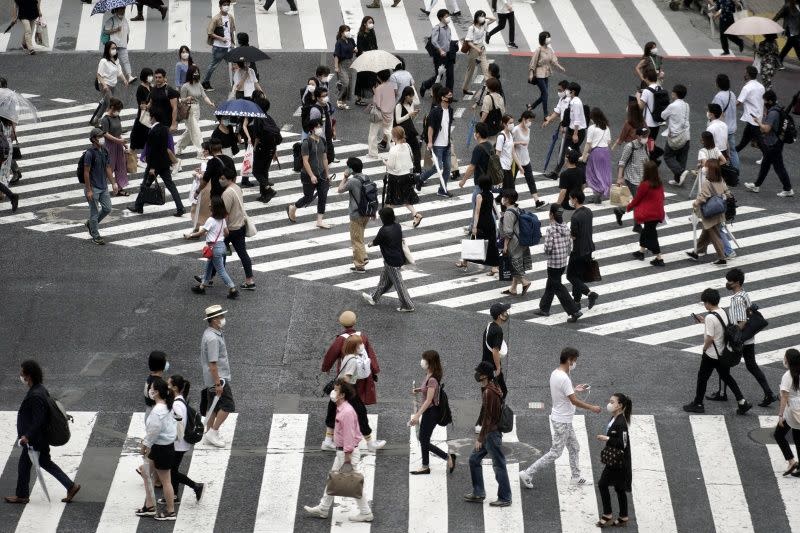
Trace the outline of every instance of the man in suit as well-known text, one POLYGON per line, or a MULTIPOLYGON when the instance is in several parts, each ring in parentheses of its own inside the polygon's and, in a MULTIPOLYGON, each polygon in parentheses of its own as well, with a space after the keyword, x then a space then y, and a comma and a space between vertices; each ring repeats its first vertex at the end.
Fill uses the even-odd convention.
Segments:
POLYGON ((54 476, 67 490, 67 496, 60 501, 67 503, 71 502, 81 486, 73 482, 51 459, 49 446, 43 432, 49 421, 48 392, 42 383, 43 379, 43 373, 39 364, 32 360, 26 360, 21 364, 20 377, 21 382, 29 389, 18 411, 17 424, 18 442, 23 448, 18 465, 18 476, 15 496, 5 496, 5 502, 16 504, 25 504, 29 502, 30 490, 30 477, 32 463, 28 453, 28 449, 34 450, 39 453, 39 467, 54 476))

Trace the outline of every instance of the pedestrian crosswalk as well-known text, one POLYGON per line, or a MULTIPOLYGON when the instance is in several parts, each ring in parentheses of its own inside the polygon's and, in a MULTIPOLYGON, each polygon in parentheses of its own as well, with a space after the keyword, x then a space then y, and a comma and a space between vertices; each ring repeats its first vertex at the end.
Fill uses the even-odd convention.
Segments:
MULTIPOLYGON (((490 460, 483 460, 482 468, 487 496, 482 514, 466 525, 460 519, 474 508, 459 497, 470 489, 467 461, 475 437, 462 429, 437 426, 431 442, 458 457, 455 474, 446 473, 446 463, 433 456, 430 476, 409 475, 422 464, 415 428, 405 428, 405 415, 369 414, 371 427, 391 439, 384 450, 370 453, 362 440, 361 470, 376 521, 355 527, 346 518, 357 511, 352 500, 337 497, 329 519, 331 531, 485 532, 560 531, 564 533, 582 533, 592 530, 600 512, 594 484, 581 487, 572 484, 567 451, 557 460, 553 474, 537 474, 532 491, 521 486, 518 473, 550 447, 546 435, 533 433, 545 417, 517 417, 512 432, 502 435, 513 502, 509 508, 496 508, 488 505, 498 492, 490 460), (549 491, 556 491, 557 501, 553 507, 536 505, 549 491), (408 461, 394 461, 396 456, 408 456, 408 461), (537 527, 529 527, 535 515, 537 527)), ((786 464, 774 443, 763 444, 744 438, 731 438, 743 428, 748 431, 774 427, 777 417, 744 418, 703 415, 675 418, 635 413, 630 428, 633 483, 629 497, 631 522, 640 532, 715 531, 755 531, 755 524, 772 524, 775 531, 800 532, 797 478, 781 476, 786 464), (693 498, 692 521, 698 529, 681 528, 680 515, 687 512, 676 508, 671 495, 693 498), (685 432, 691 444, 682 454, 672 453, 675 432, 685 432), (766 509, 757 500, 763 497, 773 499, 778 516, 765 516, 766 509), (760 487, 755 496, 743 479, 760 487)), ((322 492, 333 453, 320 451, 324 408, 317 413, 276 413, 259 421, 243 424, 248 431, 259 430, 259 445, 244 447, 237 424, 244 415, 231 414, 220 430, 226 444, 220 449, 200 441, 184 459, 181 468, 193 481, 206 483, 200 502, 184 490, 173 531, 201 532, 219 530, 287 533, 312 530, 317 519, 305 516, 303 505, 314 506, 322 492), (236 505, 258 511, 239 515, 235 524, 224 524, 218 516, 228 485, 249 488, 238 492, 236 505), (254 459, 247 471, 231 478, 232 464, 244 455, 254 459)), ((142 504, 144 489, 136 469, 143 463, 138 447, 144 434, 144 413, 115 413, 117 417, 130 418, 127 433, 109 440, 99 412, 73 412, 72 437, 66 446, 51 449, 54 462, 83 487, 72 506, 82 506, 80 532, 134 532, 153 519, 136 517, 133 511, 142 504), (100 453, 117 465, 99 472, 91 468, 100 453), (92 485, 109 487, 98 499, 91 499, 92 485), (104 448, 88 446, 99 434, 105 435, 104 448)), ((64 489, 48 474, 43 475, 53 503, 48 503, 37 481, 28 503, 21 514, 4 521, 4 531, 29 532, 75 531, 60 499, 64 489)), ((605 425, 605 419, 576 415, 573 424, 580 447, 581 476, 596 483, 603 466, 598 459, 602 445, 592 437, 605 425)), ((7 436, 0 444, 0 458, 7 472, 15 472, 15 443, 7 436)), ((16 412, 0 411, 0 420, 13 420, 16 412)))
MULTIPOLYGON (((630 257, 638 242, 627 218, 623 227, 618 227, 609 204, 588 205, 594 212, 594 240, 603 280, 591 287, 601 298, 572 328, 597 335, 614 336, 642 344, 698 352, 703 328, 689 319, 692 312, 702 312, 698 296, 707 286, 719 289, 723 295, 722 306, 727 308, 730 294, 724 290, 724 268, 688 262, 683 252, 691 246, 692 230, 688 218, 691 202, 685 190, 668 187, 666 209, 670 222, 659 227, 659 237, 667 267, 661 270, 630 257)), ((298 136, 287 130, 277 156, 283 168, 269 173, 278 194, 268 205, 256 201, 256 189, 245 189, 245 207, 260 231, 246 241, 256 274, 276 272, 301 280, 322 282, 353 291, 353 299, 375 287, 383 264, 378 250, 370 247, 371 260, 364 274, 352 274, 346 195, 336 193, 337 178, 329 194, 326 220, 335 226, 329 231, 316 230, 312 210, 299 210, 297 224, 288 224, 284 208, 302 195, 298 177, 291 169, 291 148, 298 136)), ((549 317, 534 316, 546 279, 542 244, 533 247, 532 285, 525 297, 503 296, 505 285, 474 266, 467 272, 454 268, 471 210, 471 190, 452 185, 453 198, 435 197, 437 186, 432 181, 421 191, 418 209, 425 215, 419 228, 413 230, 403 207, 396 210, 404 228, 404 236, 418 264, 404 269, 403 275, 413 302, 485 313, 500 297, 511 300, 513 318, 547 326, 564 325, 566 317, 555 304, 549 317)), ((24 157, 19 163, 24 179, 13 188, 20 196, 20 211, 12 215, 3 208, 0 224, 18 223, 33 231, 65 235, 79 243, 90 240, 83 226, 87 210, 83 193, 74 176, 77 161, 87 144, 87 120, 94 104, 77 104, 46 112, 41 123, 22 125, 17 129, 24 157)), ((732 226, 738 238, 737 258, 729 260, 728 268, 741 267, 746 273, 745 287, 771 324, 758 335, 756 352, 758 364, 780 363, 786 348, 800 345, 800 304, 796 262, 800 249, 800 213, 746 206, 747 196, 740 193, 738 215, 732 226)), ((144 249, 157 253, 199 259, 199 243, 181 238, 193 224, 187 217, 175 218, 171 201, 163 206, 147 206, 143 217, 125 211, 133 198, 113 197, 114 209, 99 230, 110 245, 144 249)), ((381 160, 366 157, 366 145, 358 142, 336 142, 338 162, 331 164, 332 172, 342 173, 347 156, 360 156, 365 161, 365 173, 380 184, 385 171, 381 160)), ((179 191, 186 199, 197 162, 192 148, 183 153, 183 169, 174 176, 179 191)), ((550 202, 557 198, 557 183, 538 175, 536 180, 543 199, 550 202)), ((516 181, 523 208, 533 208, 533 202, 521 177, 516 181)), ((131 126, 134 110, 122 111, 123 128, 131 126)), ((235 278, 241 273, 237 255, 228 259, 235 278)), ((377 233, 379 224, 371 223, 365 231, 366 243, 377 233)), ((215 125, 212 121, 201 121, 201 130, 207 137, 215 125)), ((134 194, 140 175, 132 176, 129 190, 134 194)), ((536 214, 546 226, 548 213, 541 211, 536 214)))
MULTIPOLYGON (((529 51, 538 47, 538 35, 544 29, 552 34, 554 48, 561 53, 614 55, 619 54, 640 55, 646 41, 656 41, 662 54, 670 56, 710 55, 709 49, 717 45, 688 20, 689 14, 669 11, 666 3, 657 0, 541 0, 537 2, 517 0, 514 5, 518 51, 529 51)), ((435 12, 446 5, 444 0, 404 0, 396 7, 392 7, 393 0, 379 0, 380 8, 368 8, 366 0, 298 0, 298 16, 285 15, 289 5, 279 0, 266 12, 261 0, 240 0, 231 8, 236 17, 237 31, 249 33, 251 44, 265 50, 333 50, 338 25, 349 24, 355 33, 365 15, 373 16, 379 49, 401 52, 424 51, 424 38, 430 35, 431 24, 438 23, 435 12), (430 16, 424 15, 419 9, 431 4, 430 16)), ((130 21, 130 40, 127 49, 153 51, 176 50, 184 44, 196 51, 207 51, 206 28, 210 17, 218 11, 218 0, 170 0, 164 21, 157 10, 145 10, 145 21, 130 21)), ((40 0, 43 17, 48 24, 49 49, 61 51, 99 51, 103 15, 91 15, 93 5, 53 0, 40 0)), ((490 0, 458 0, 461 16, 453 18, 452 27, 455 36, 463 37, 477 9, 491 14, 490 0)), ((20 48, 22 30, 17 24, 0 42, 0 51, 20 48)), ((487 48, 490 53, 509 52, 507 28, 494 36, 487 48)))

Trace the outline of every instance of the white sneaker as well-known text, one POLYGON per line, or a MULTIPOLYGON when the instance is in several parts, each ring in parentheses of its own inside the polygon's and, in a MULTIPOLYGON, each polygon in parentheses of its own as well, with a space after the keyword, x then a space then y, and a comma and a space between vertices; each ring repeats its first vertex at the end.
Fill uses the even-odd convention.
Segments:
POLYGON ((690 174, 692 172, 689 170, 685 170, 680 176, 680 177, 678 181, 679 186, 683 184, 683 183, 690 174))
POLYGON ((668 183, 669 185, 674 186, 679 186, 682 185, 678 182, 674 180, 669 180, 668 183))
POLYGON ((354 515, 349 516, 348 520, 352 522, 370 522, 374 520, 374 515, 370 512, 368 513, 361 513, 354 515))
POLYGON ((476 425, 474 429, 475 433, 478 434, 479 434, 482 428, 482 426, 480 425, 476 425))
POLYGON ((322 450, 327 451, 336 451, 336 447, 333 440, 331 439, 326 439, 328 438, 324 439, 320 446, 322 450))
POLYGON ((218 430, 209 430, 205 435, 205 439, 207 443, 213 446, 221 448, 225 446, 225 442, 223 438, 219 434, 218 430))
POLYGON ((371 295, 367 294, 369 293, 362 292, 362 297, 365 301, 367 303, 372 306, 374 306, 375 302, 371 295))
POLYGON ((383 440, 370 440, 367 444, 368 450, 374 452, 384 447, 387 441, 383 440))
POLYGON ((744 184, 745 188, 751 192, 758 193, 760 188, 753 183, 748 182, 744 184))
POLYGON ((290 16, 298 15, 300 11, 296 10, 291 10, 284 13, 285 15, 290 16))
POLYGON ((329 515, 329 509, 323 509, 320 505, 313 507, 308 506, 304 506, 304 509, 309 516, 317 517, 318 518, 327 519, 329 515))
POLYGON ((793 197, 794 195, 793 189, 788 190, 790 191, 782 191, 778 193, 777 194, 778 197, 793 197))
POLYGON ((738 257, 736 251, 731 251, 731 253, 727 255, 726 254, 726 259, 730 259, 738 257))
POLYGON ((592 485, 592 481, 579 476, 580 477, 572 477, 571 480, 571 484, 577 486, 590 486, 592 485))
POLYGON ((529 489, 533 489, 534 487, 532 483, 531 477, 527 475, 525 471, 521 471, 520 473, 519 471, 519 477, 520 481, 523 485, 524 486, 529 489))

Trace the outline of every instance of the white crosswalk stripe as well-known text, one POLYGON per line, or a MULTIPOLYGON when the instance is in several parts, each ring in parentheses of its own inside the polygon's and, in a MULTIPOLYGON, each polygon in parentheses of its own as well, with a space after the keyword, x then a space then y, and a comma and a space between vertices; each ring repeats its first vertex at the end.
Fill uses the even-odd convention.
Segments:
MULTIPOLYGON (((774 475, 759 475, 759 493, 781 498, 789 532, 797 532, 799 503, 794 478, 781 476, 786 464, 775 443, 766 444, 766 453, 753 451, 754 442, 729 438, 729 425, 772 429, 777 417, 750 418, 695 415, 678 420, 671 416, 661 431, 654 415, 636 414, 630 427, 629 443, 632 453, 632 521, 639 531, 678 532, 671 494, 694 498, 698 505, 692 510, 692 524, 710 523, 718 531, 752 531, 754 523, 761 523, 765 510, 749 503, 741 481, 738 457, 747 457, 749 466, 774 475), (674 439, 677 423, 687 435, 692 449, 684 456, 663 453, 674 439), (685 484, 680 475, 668 476, 669 471, 690 468, 696 483, 685 484)), ((264 458, 263 465, 233 479, 226 475, 234 446, 237 421, 233 414, 220 430, 228 444, 222 449, 199 444, 184 459, 181 470, 207 486, 199 503, 184 490, 174 531, 211 531, 225 526, 217 516, 226 483, 248 487, 262 480, 260 491, 244 491, 238 496, 258 507, 253 518, 243 516, 236 531, 281 532, 302 530, 306 518, 301 506, 313 503, 317 491, 301 493, 301 480, 312 480, 322 491, 332 454, 325 453, 325 461, 306 462, 310 452, 319 454, 316 429, 307 414, 273 414, 271 424, 261 420, 266 447, 246 450, 264 458)), ((520 490, 518 454, 509 455, 507 467, 512 493, 512 505, 503 509, 488 506, 496 496, 497 486, 489 458, 482 463, 487 498, 483 505, 483 524, 475 523, 467 530, 450 528, 451 516, 463 513, 460 493, 467 490, 446 473, 446 462, 432 456, 430 476, 407 475, 403 466, 389 468, 383 464, 384 458, 403 453, 395 443, 393 452, 368 452, 362 440, 365 481, 364 489, 372 502, 389 489, 393 500, 408 497, 409 511, 407 524, 396 516, 392 530, 445 533, 451 530, 478 532, 522 532, 531 516, 562 524, 554 532, 591 531, 599 514, 595 485, 571 486, 567 450, 555 464, 555 476, 536 475, 536 491, 520 490), (558 494, 558 509, 532 506, 527 500, 552 487, 558 494), (407 488, 393 480, 409 476, 407 488), (381 468, 381 481, 375 479, 376 468, 381 468)), ((101 516, 88 514, 81 524, 81 531, 135 531, 153 519, 136 517, 133 511, 142 504, 144 487, 136 469, 143 462, 138 448, 144 433, 144 413, 132 413, 124 442, 119 442, 117 468, 100 473, 96 482, 110 481, 110 488, 98 502, 83 501, 79 492, 74 505, 103 505, 101 516)), ((49 505, 36 481, 29 501, 15 523, 6 523, 6 529, 47 533, 65 529, 61 486, 44 473, 53 503, 49 505)), ((75 412, 71 441, 65 446, 51 449, 53 460, 72 478, 82 475, 79 467, 90 463, 96 449, 86 447, 95 432, 107 432, 94 426, 100 412, 75 412)), ((604 446, 591 438, 584 416, 576 416, 573 423, 580 446, 580 465, 584 478, 596 481, 600 473, 592 474, 590 458, 604 446)), ((346 519, 358 510, 351 499, 337 497, 331 518, 331 531, 371 531, 371 524, 353 524, 346 519)), ((446 450, 449 442, 472 441, 470 430, 436 427, 432 441, 446 450)), ((531 418, 515 418, 515 430, 502 436, 505 452, 518 446, 517 429, 529 433, 531 418)), ((414 470, 420 467, 420 451, 415 428, 408 428, 408 469, 414 470)), ((6 441, 0 449, 0 458, 7 471, 14 442, 6 441)), ((549 445, 545 437, 533 443, 539 450, 525 461, 537 458, 549 445)), ((17 412, 0 410, 0 420, 12 423, 17 412)), ((381 415, 370 415, 370 425, 376 429, 381 415)), ((381 424, 403 422, 389 415, 381 424)), ((375 509, 376 521, 390 509, 375 509)), ((466 468, 467 457, 461 456, 458 468, 466 468)), ((469 455, 470 446, 460 451, 469 455)))
MULTIPOLYGON (((650 0, 562 0, 538 3, 516 2, 515 7, 519 51, 530 51, 538 46, 537 36, 544 29, 564 28, 563 39, 559 40, 559 53, 640 55, 644 42, 652 35, 665 54, 678 56, 693 55, 708 56, 716 45, 710 35, 702 34, 684 19, 692 15, 668 11, 663 3, 650 0), (633 17, 628 13, 637 13, 645 24, 633 17)), ((420 2, 405 0, 397 7, 392 7, 393 0, 379 0, 380 9, 365 9, 363 0, 297 0, 299 16, 286 16, 278 1, 269 11, 264 11, 261 0, 241 0, 234 5, 239 28, 248 28, 252 45, 263 49, 278 50, 326 50, 333 47, 335 29, 341 24, 349 24, 355 34, 364 14, 374 16, 379 48, 398 52, 419 50, 432 25, 437 24, 436 12, 445 2, 437 3, 427 18, 419 12, 420 2)), ((169 1, 166 19, 162 21, 158 10, 144 9, 145 20, 130 22, 129 50, 161 51, 164 44, 173 51, 183 44, 196 47, 205 40, 196 36, 205 34, 208 17, 217 11, 217 1, 191 2, 187 0, 169 1)), ((106 15, 90 15, 93 6, 85 4, 80 6, 60 0, 41 0, 42 13, 49 26, 49 45, 59 50, 99 51, 101 28, 106 15)), ((490 14, 490 0, 458 0, 462 15, 450 25, 455 39, 464 36, 475 12, 480 9, 490 14)), ((18 23, 9 34, 0 35, 0 51, 20 48, 22 29, 18 23)), ((508 53, 502 31, 493 37, 488 47, 489 53, 508 53)))
MULTIPOLYGON (((702 312, 696 296, 709 286, 721 289, 724 308, 730 303, 724 288, 724 269, 687 261, 683 252, 690 246, 692 231, 687 219, 690 204, 685 191, 668 188, 666 209, 672 221, 658 229, 667 267, 659 271, 646 262, 631 259, 629 254, 636 249, 636 235, 631 233, 629 219, 619 228, 608 204, 587 205, 594 213, 595 258, 600 262, 603 281, 591 286, 601 297, 595 308, 585 311, 576 328, 581 331, 598 335, 612 335, 648 345, 659 345, 693 352, 698 349, 701 329, 686 319, 693 312, 702 312)), ((373 289, 384 262, 375 248, 364 277, 352 274, 346 195, 330 190, 326 218, 335 228, 325 232, 315 229, 312 209, 299 210, 297 223, 288 225, 284 209, 301 195, 299 179, 291 169, 291 148, 299 136, 286 131, 278 155, 283 169, 269 173, 278 194, 267 206, 257 201, 255 189, 245 189, 245 207, 260 231, 247 241, 255 272, 281 272, 298 279, 322 281, 357 292, 373 289)), ((63 233, 84 242, 90 237, 83 229, 84 197, 74 175, 77 160, 86 146, 86 118, 93 105, 77 104, 43 112, 43 122, 21 128, 20 139, 27 156, 20 163, 24 179, 13 188, 20 194, 20 213, 0 216, 0 224, 19 223, 39 233, 63 233)), ((777 213, 741 204, 733 228, 739 237, 738 257, 728 264, 746 270, 746 288, 771 324, 757 337, 757 362, 764 365, 782 361, 784 349, 800 344, 800 333, 794 327, 800 318, 800 282, 791 278, 796 269, 791 259, 800 253, 800 214, 777 213)), ((463 231, 471 212, 471 192, 453 187, 454 198, 435 197, 437 186, 431 179, 420 194, 419 210, 426 215, 418 229, 404 221, 404 236, 419 264, 404 271, 407 288, 413 300, 449 308, 463 308, 485 313, 492 302, 501 298, 502 283, 482 272, 463 273, 446 267, 458 258, 463 231)), ((172 217, 173 205, 147 206, 144 216, 133 216, 124 209, 133 199, 114 196, 112 215, 100 225, 101 234, 113 245, 148 249, 159 253, 199 258, 199 244, 181 239, 191 224, 187 217, 172 217)), ((512 299, 514 317, 544 325, 563 325, 566 318, 558 303, 554 303, 549 317, 533 317, 546 282, 546 264, 540 244, 533 247, 532 285, 525 298, 512 299)), ((365 162, 365 173, 380 183, 384 170, 382 161, 365 157, 365 143, 336 143, 338 161, 331 165, 332 172, 342 172, 347 156, 361 156, 365 162)), ((183 153, 184 168, 173 177, 181 195, 187 195, 197 159, 193 148, 183 153)), ((556 182, 537 177, 539 191, 545 201, 553 201, 558 191, 556 182)), ((517 182, 521 208, 533 208, 533 202, 521 177, 517 182)), ((130 127, 134 110, 123 110, 123 126, 130 127)), ((200 128, 206 136, 212 131, 215 122, 203 120, 200 128)), ((365 232, 367 242, 375 235, 379 226, 370 223, 365 232)), ((234 275, 239 275, 238 256, 228 258, 234 275)), ((129 189, 134 192, 140 176, 133 176, 129 189)), ((546 227, 547 214, 542 210, 536 214, 546 227)), ((397 210, 401 221, 409 220, 403 208, 397 210)), ((391 299, 398 297, 393 291, 385 296, 391 299)))

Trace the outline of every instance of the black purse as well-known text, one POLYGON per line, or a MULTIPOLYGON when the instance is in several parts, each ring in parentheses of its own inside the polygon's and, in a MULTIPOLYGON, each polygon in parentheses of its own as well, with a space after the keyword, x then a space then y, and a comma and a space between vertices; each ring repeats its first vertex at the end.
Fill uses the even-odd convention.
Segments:
POLYGON ((601 451, 600 457, 601 463, 605 464, 606 466, 614 468, 622 466, 624 458, 624 450, 606 445, 601 451))
POLYGON ((327 383, 324 385, 322 390, 325 396, 329 395, 331 391, 333 391, 335 386, 335 382, 338 380, 340 375, 343 368, 340 367, 340 369, 335 378, 331 380, 327 383))
POLYGON ((19 146, 17 142, 15 142, 12 148, 12 158, 14 161, 21 160, 22 158, 21 151, 19 146))
POLYGON ((590 259, 586 266, 584 277, 585 282, 597 282, 602 281, 599 264, 596 259, 590 259))
POLYGON ((158 180, 154 177, 152 182, 147 185, 141 185, 140 192, 141 197, 144 204, 155 205, 164 205, 166 201, 164 186, 158 182, 158 180))

